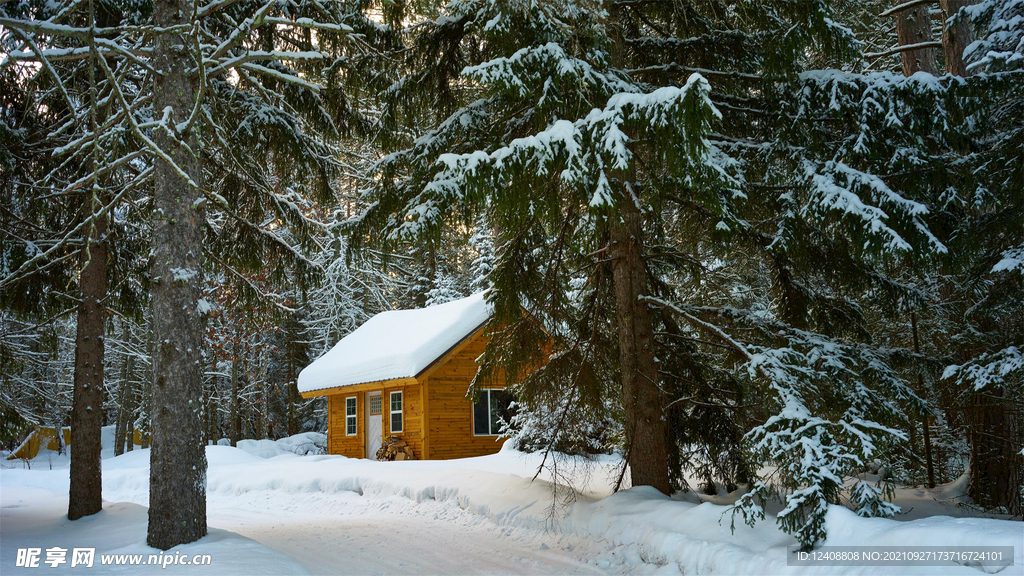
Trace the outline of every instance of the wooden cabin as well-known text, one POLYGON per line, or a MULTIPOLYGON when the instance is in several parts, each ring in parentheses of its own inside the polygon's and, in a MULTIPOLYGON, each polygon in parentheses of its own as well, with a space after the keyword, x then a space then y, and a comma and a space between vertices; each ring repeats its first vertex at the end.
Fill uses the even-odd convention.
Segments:
POLYGON ((484 328, 492 312, 481 293, 460 300, 421 309, 384 312, 375 316, 343 339, 332 349, 300 372, 298 380, 299 391, 304 398, 327 396, 329 409, 328 452, 355 458, 374 458, 386 437, 397 436, 406 442, 416 459, 447 459, 486 455, 498 452, 503 442, 498 436, 499 420, 508 410, 511 397, 500 388, 482 390, 479 403, 473 404, 465 397, 478 368, 476 360, 484 351, 487 341, 484 328))

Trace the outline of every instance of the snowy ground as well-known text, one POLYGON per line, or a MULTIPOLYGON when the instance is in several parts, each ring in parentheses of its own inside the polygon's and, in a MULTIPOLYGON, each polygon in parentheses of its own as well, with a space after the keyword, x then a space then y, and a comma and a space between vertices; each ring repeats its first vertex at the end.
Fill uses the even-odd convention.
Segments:
MULTIPOLYGON (((501 573, 872 574, 887 573, 885 569, 857 567, 786 567, 786 546, 795 542, 775 528, 772 517, 752 528, 741 525, 731 535, 726 505, 696 501, 692 494, 672 500, 644 487, 609 495, 606 486, 615 463, 604 460, 591 467, 575 504, 552 511, 551 485, 543 479, 530 483, 538 459, 509 450, 493 456, 444 462, 372 462, 333 456, 300 456, 293 453, 315 437, 307 435, 281 441, 244 441, 239 448, 209 446, 208 496, 210 537, 170 551, 179 555, 211 554, 210 566, 167 566, 166 571, 217 574, 437 574, 501 573)), ((42 547, 40 568, 23 568, 55 573, 162 572, 159 566, 99 566, 101 554, 159 554, 144 545, 148 494, 148 451, 137 450, 113 459, 108 452, 104 461, 104 512, 76 522, 67 521, 67 458, 42 453, 27 471, 22 462, 5 462, 0 478, 0 573, 14 573, 18 548, 42 547), (44 565, 46 547, 96 547, 97 556, 94 568, 44 565)), ((1015 565, 1000 573, 1024 575, 1024 530, 1020 522, 978 518, 931 517, 904 521, 859 518, 844 509, 835 507, 828 516, 829 545, 1015 545, 1015 565)), ((980 574, 977 568, 953 566, 887 569, 902 574, 980 574)), ((930 494, 906 492, 923 505, 930 494)), ((930 500, 929 511, 947 506, 930 500)), ((964 514, 963 508, 948 508, 951 513, 964 514)), ((568 472, 582 480, 582 470, 568 472)))

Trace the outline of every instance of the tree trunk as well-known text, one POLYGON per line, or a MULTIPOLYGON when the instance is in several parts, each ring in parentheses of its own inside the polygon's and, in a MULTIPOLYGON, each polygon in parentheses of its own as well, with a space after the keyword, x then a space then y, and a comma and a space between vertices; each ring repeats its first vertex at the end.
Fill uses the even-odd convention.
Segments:
MULTIPOLYGON (((125 450, 126 433, 128 425, 128 421, 132 419, 132 388, 129 379, 133 370, 134 358, 130 353, 125 359, 122 369, 121 386, 121 390, 119 396, 119 406, 115 434, 115 457, 123 454, 125 450)), ((126 438, 129 443, 133 442, 130 436, 126 438)))
POLYGON ((209 444, 215 445, 219 439, 218 430, 219 411, 218 400, 218 392, 220 377, 217 373, 217 363, 215 358, 213 363, 212 370, 214 374, 209 392, 209 397, 207 403, 207 440, 209 444))
MULTIPOLYGON (((167 130, 154 130, 153 139, 182 172, 162 158, 155 159, 153 210, 152 265, 153 336, 152 435, 148 545, 165 550, 200 538, 207 534, 205 481, 207 466, 201 421, 203 318, 198 309, 202 285, 203 220, 202 193, 197 188, 202 174, 198 153, 200 143, 194 130, 180 141, 169 135, 167 130)), ((195 85, 188 68, 198 65, 189 52, 186 36, 164 32, 158 35, 152 61, 155 67, 153 109, 170 113, 171 128, 186 122, 195 106, 195 85)), ((158 27, 189 25, 194 9, 192 0, 155 0, 152 19, 158 27)))
POLYGON ((126 417, 125 425, 126 447, 126 451, 134 451, 134 436, 135 428, 136 408, 138 403, 137 388, 134 382, 129 379, 125 382, 126 388, 126 405, 125 409, 126 417))
POLYGON ((129 398, 130 408, 127 412, 126 428, 125 431, 127 445, 126 446, 126 451, 134 451, 135 421, 136 391, 132 385, 129 390, 129 398))
MULTIPOLYGON (((634 198, 638 197, 632 189, 634 171, 632 167, 619 173, 622 189, 617 213, 610 214, 610 256, 615 291, 623 406, 625 422, 627 462, 630 468, 631 484, 652 486, 665 494, 669 493, 667 430, 663 410, 666 400, 658 382, 658 371, 654 354, 653 318, 648 305, 638 300, 648 293, 647 275, 643 252, 642 216, 634 198)), ((614 43, 611 56, 613 67, 626 68, 626 44, 621 24, 620 8, 612 4, 610 12, 617 21, 609 27, 614 43)))
MULTIPOLYGON (((290 436, 299 433, 296 410, 297 403, 300 401, 297 386, 297 374, 295 342, 299 337, 292 329, 285 331, 286 375, 287 415, 287 435, 290 436)), ((291 324, 287 328, 292 328, 291 324)), ((293 315, 292 320, 295 319, 293 315)))
MULTIPOLYGON (((974 32, 969 19, 960 17, 952 27, 946 23, 943 28, 942 43, 947 73, 963 77, 970 75, 963 58, 964 51, 969 44, 975 40, 974 32)), ((976 3, 976 0, 940 0, 940 5, 946 20, 954 16, 962 8, 976 3)))
MULTIPOLYGON (((907 46, 932 41, 931 20, 928 5, 918 5, 902 10, 895 14, 898 46, 907 46)), ((927 72, 933 75, 937 73, 936 50, 930 46, 917 49, 904 51, 900 53, 902 64, 902 70, 905 76, 909 76, 919 71, 927 72)), ((906 0, 895 0, 896 5, 904 4, 906 0)))
POLYGON ((238 334, 236 329, 236 338, 234 343, 230 377, 230 382, 232 393, 231 397, 230 430, 230 442, 231 446, 236 446, 241 437, 240 383, 239 368, 238 364, 240 361, 238 356, 239 348, 238 334))
POLYGON ((936 484, 932 446, 930 437, 929 416, 923 416, 923 432, 925 451, 928 485, 929 488, 934 488, 936 484))
POLYGON ((121 392, 115 426, 114 452, 115 456, 119 456, 123 454, 125 449, 125 445, 127 418, 124 403, 124 393, 121 392))
POLYGON ((296 383, 290 379, 287 384, 287 399, 288 403, 287 410, 287 435, 291 436, 298 433, 297 425, 296 410, 297 397, 296 390, 296 383))
POLYGON ((969 438, 971 449, 969 495, 975 503, 987 509, 994 509, 1013 515, 1020 515, 1022 508, 1020 485, 1022 481, 1019 442, 1021 436, 1019 411, 1003 389, 982 390, 973 394, 974 405, 970 411, 969 438))
MULTIPOLYGON (((151 431, 152 395, 152 383, 153 375, 151 361, 150 368, 150 372, 147 379, 141 382, 140 400, 138 405, 139 411, 139 415, 135 423, 135 427, 139 432, 141 449, 148 449, 150 445, 151 431)), ((150 346, 151 354, 153 347, 153 343, 151 337, 150 346)))
POLYGON ((219 410, 216 393, 215 391, 211 393, 209 402, 208 425, 208 430, 207 435, 209 444, 215 445, 219 439, 218 428, 218 412, 219 410))
POLYGON ((66 454, 67 447, 65 441, 63 432, 64 426, 64 421, 63 414, 55 410, 54 414, 53 425, 55 431, 61 431, 55 434, 58 448, 58 454, 62 455, 66 454))
MULTIPOLYGON (((268 380, 268 371, 264 368, 260 368, 255 375, 258 383, 257 386, 260 400, 259 409, 259 429, 257 438, 269 439, 273 437, 272 425, 270 415, 270 395, 273 389, 268 380)), ((264 366, 267 358, 261 358, 256 360, 264 366)))
MULTIPOLYGON (((71 441, 73 452, 71 460, 68 517, 73 520, 99 512, 102 508, 101 447, 101 430, 103 423, 103 412, 105 307, 103 302, 106 296, 108 259, 106 241, 107 217, 96 215, 102 204, 95 189, 90 213, 94 218, 84 256, 86 261, 80 275, 80 301, 77 312, 73 401, 71 419, 71 441)), ((62 431, 58 428, 58 436, 62 436, 62 431)))
POLYGON ((611 255, 616 298, 622 384, 622 402, 624 411, 628 461, 633 486, 650 485, 665 493, 669 493, 668 454, 666 443, 666 425, 662 411, 665 401, 663 392, 658 385, 658 372, 654 357, 653 319, 647 304, 637 299, 647 294, 647 281, 642 249, 641 215, 631 198, 624 198, 619 214, 611 215, 611 255))
MULTIPOLYGON (((929 427, 929 419, 927 414, 923 414, 922 419, 924 445, 928 483, 928 488, 934 488, 936 484, 935 478, 929 427)), ((911 312, 911 322, 914 350, 916 354, 920 354, 920 344, 916 312, 911 312)), ((924 393, 925 389, 923 376, 919 370, 917 375, 918 383, 918 393, 924 393)), ((913 430, 914 425, 911 421, 911 427, 913 430)))

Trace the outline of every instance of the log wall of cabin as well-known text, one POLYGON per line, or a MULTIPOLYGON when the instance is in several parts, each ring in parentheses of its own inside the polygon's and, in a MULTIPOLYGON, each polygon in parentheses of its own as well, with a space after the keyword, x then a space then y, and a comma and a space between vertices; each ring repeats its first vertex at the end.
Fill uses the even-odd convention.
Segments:
POLYGON ((424 459, 422 426, 423 414, 419 383, 411 386, 383 388, 383 395, 382 410, 384 437, 386 440, 392 434, 403 439, 412 450, 416 459, 424 459), (390 392, 401 391, 403 395, 403 431, 399 433, 391 433, 390 402, 390 392))
POLYGON ((448 459, 488 455, 499 451, 504 441, 494 436, 475 436, 473 432, 473 405, 466 397, 466 393, 477 371, 476 359, 483 353, 488 339, 482 336, 474 339, 449 358, 447 362, 431 373, 425 382, 427 404, 426 409, 428 425, 428 453, 426 457, 430 459, 448 459))
POLYGON ((342 393, 328 396, 328 453, 354 458, 362 458, 365 454, 365 398, 363 393, 354 393, 348 394, 342 393), (350 436, 346 434, 345 407, 346 398, 356 396, 357 417, 356 435, 350 436))
MULTIPOLYGON (((367 394, 374 391, 341 393, 328 396, 328 453, 354 458, 365 458, 366 424, 367 411, 366 406, 367 394), (346 434, 345 401, 349 397, 357 397, 357 434, 350 436, 346 434)), ((385 387, 383 382, 380 390, 382 394, 382 424, 383 440, 391 436, 390 393, 394 391, 401 391, 403 395, 403 431, 395 434, 407 442, 418 460, 423 458, 422 410, 421 385, 385 387)))

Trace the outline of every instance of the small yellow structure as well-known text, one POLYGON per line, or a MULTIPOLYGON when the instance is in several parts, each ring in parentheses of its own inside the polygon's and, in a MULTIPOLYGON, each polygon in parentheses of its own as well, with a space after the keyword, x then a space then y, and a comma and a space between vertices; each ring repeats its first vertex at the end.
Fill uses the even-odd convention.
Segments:
POLYGON ((480 293, 464 299, 422 309, 385 312, 375 316, 343 339, 332 349, 301 372, 297 383, 303 398, 327 396, 329 409, 328 434, 328 453, 358 458, 374 458, 385 438, 396 436, 405 441, 417 459, 448 459, 492 454, 500 450, 504 440, 499 438, 500 419, 507 416, 511 396, 500 388, 482 390, 479 403, 473 404, 465 396, 478 368, 477 361, 488 343, 484 328, 492 312, 480 293))
MULTIPOLYGON (((45 446, 48 450, 55 451, 59 449, 55 427, 49 426, 39 426, 35 428, 15 451, 7 457, 7 460, 22 459, 31 459, 37 456, 41 446, 45 446)), ((64 427, 62 431, 65 445, 70 445, 71 436, 70 427, 64 427)))
MULTIPOLYGON (((58 451, 58 446, 55 428, 51 426, 37 426, 26 438, 18 448, 8 456, 6 460, 25 459, 32 459, 37 456, 42 446, 51 451, 58 451)), ((63 427, 63 434, 65 446, 71 446, 71 427, 63 427)), ((143 437, 136 428, 133 435, 133 444, 141 446, 143 437)))

